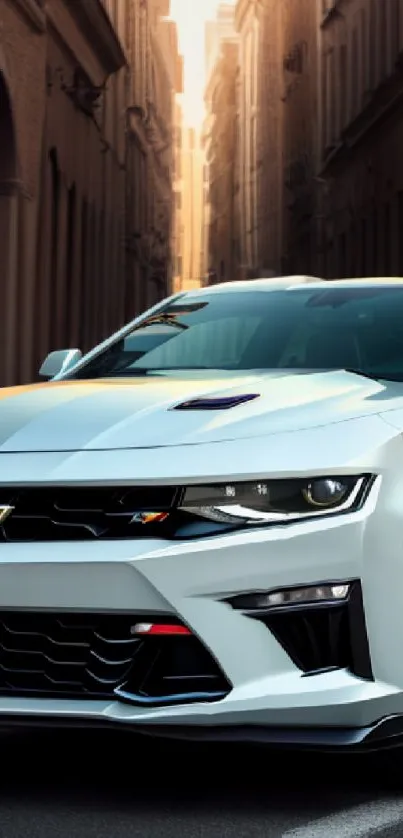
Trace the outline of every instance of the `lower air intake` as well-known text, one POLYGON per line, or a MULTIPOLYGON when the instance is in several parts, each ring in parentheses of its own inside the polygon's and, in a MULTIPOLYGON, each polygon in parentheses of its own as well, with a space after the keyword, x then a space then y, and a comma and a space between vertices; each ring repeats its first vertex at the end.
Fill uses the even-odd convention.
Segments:
POLYGON ((261 619, 274 635, 297 666, 307 673, 319 672, 324 670, 346 668, 351 670, 353 666, 353 659, 349 631, 349 626, 347 610, 344 604, 330 607, 322 606, 302 608, 297 611, 285 613, 277 611, 261 619))
POLYGON ((0 612, 0 696, 93 699, 124 700, 139 704, 159 704, 220 699, 229 692, 230 686, 210 654, 195 636, 172 636, 138 637, 135 633, 136 624, 146 619, 155 623, 164 622, 163 618, 124 614, 24 612, 10 610, 0 612))
MULTIPOLYGON (((297 667, 307 676, 337 669, 347 669, 355 675, 369 680, 373 678, 360 582, 355 582, 351 584, 349 596, 343 601, 321 602, 275 606, 264 608, 245 608, 245 597, 234 597, 227 600, 234 609, 243 611, 246 616, 261 621, 275 637, 297 667)), ((248 599, 254 598, 249 594, 248 599)))
POLYGON ((229 685, 207 651, 195 637, 166 637, 156 636, 145 638, 137 659, 136 664, 122 689, 118 691, 119 697, 132 703, 148 705, 160 705, 196 701, 212 701, 222 699, 229 691, 229 685))

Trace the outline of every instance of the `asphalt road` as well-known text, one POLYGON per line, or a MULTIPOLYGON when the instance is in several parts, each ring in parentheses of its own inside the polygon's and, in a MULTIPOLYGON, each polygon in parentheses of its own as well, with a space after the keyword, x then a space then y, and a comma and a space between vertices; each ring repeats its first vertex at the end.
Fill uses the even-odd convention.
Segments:
POLYGON ((0 736, 0 838, 175 838, 320 838, 363 838, 372 834, 379 838, 403 838, 403 754, 380 757, 321 757, 284 752, 280 754, 258 748, 185 746, 134 737, 93 733, 86 735, 18 734, 0 736))

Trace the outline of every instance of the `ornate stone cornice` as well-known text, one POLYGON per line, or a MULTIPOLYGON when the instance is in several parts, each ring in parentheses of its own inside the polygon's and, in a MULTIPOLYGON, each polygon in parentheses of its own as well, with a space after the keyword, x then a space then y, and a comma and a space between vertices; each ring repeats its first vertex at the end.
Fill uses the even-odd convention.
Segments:
POLYGON ((116 72, 126 64, 126 57, 117 35, 107 13, 100 0, 85 0, 85 2, 73 2, 69 0, 52 0, 45 7, 48 20, 73 55, 78 65, 83 70, 94 87, 101 87, 107 77, 116 72))

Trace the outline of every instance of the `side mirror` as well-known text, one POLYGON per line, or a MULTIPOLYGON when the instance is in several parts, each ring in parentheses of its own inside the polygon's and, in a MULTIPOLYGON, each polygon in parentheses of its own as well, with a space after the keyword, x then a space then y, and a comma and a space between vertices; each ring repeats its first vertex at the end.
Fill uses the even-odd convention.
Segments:
POLYGON ((78 349, 68 349, 64 350, 59 350, 50 352, 44 361, 39 371, 39 377, 46 379, 50 379, 72 367, 82 358, 82 352, 78 349))

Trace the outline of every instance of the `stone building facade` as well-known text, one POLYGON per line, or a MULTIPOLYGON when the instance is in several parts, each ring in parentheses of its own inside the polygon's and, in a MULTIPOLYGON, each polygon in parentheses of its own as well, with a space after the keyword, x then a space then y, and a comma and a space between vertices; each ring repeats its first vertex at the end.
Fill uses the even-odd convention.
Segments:
POLYGON ((39 3, 2 3, 0 10, 0 229, 2 277, 2 304, 0 310, 0 330, 2 341, 2 351, 0 359, 0 384, 9 383, 26 373, 26 357, 31 353, 37 336, 32 313, 38 314, 35 264, 36 260, 39 204, 39 176, 42 154, 42 129, 46 106, 46 18, 39 3), (20 229, 24 226, 26 243, 23 250, 20 245, 20 229))
POLYGON ((245 277, 269 275, 280 272, 281 266, 282 218, 282 145, 283 116, 281 104, 282 87, 281 82, 282 41, 281 14, 282 4, 267 0, 238 0, 235 9, 235 23, 239 38, 239 53, 237 73, 237 118, 238 146, 237 169, 238 184, 237 201, 239 225, 239 277, 245 277))
POLYGON ((87 347, 121 322, 124 314, 122 303, 123 275, 119 244, 122 238, 123 161, 124 133, 115 123, 116 92, 108 87, 109 81, 125 64, 124 51, 105 9, 97 0, 73 4, 60 0, 43 3, 38 0, 16 0, 2 3, 0 9, 0 112, 2 161, 1 194, 1 238, 3 253, 2 353, 0 383, 9 384, 32 379, 43 356, 51 349, 65 345, 87 347))
POLYGON ((178 111, 176 105, 176 97, 183 89, 183 64, 178 49, 176 24, 166 19, 170 11, 170 0, 131 0, 129 8, 129 54, 127 166, 127 227, 126 236, 127 260, 127 306, 136 313, 171 292, 173 283, 173 233, 175 225, 175 147, 178 111))
POLYGON ((317 248, 318 182, 317 178, 318 162, 319 101, 320 89, 319 28, 318 0, 282 0, 281 7, 282 75, 283 147, 282 186, 283 194, 283 262, 283 272, 287 274, 313 274, 317 267, 317 248))
POLYGON ((318 173, 322 187, 322 222, 318 247, 321 257, 321 271, 328 276, 403 275, 403 169, 401 148, 403 141, 403 0, 342 0, 322 0, 320 8, 321 18, 321 73, 322 85, 321 108, 320 165, 318 173))
MULTIPOLYGON (((239 34, 238 85, 238 118, 239 122, 237 215, 240 226, 240 275, 245 277, 297 273, 306 273, 326 276, 403 275, 403 24, 403 0, 238 0, 234 17, 239 34)), ((223 196, 218 210, 227 213, 223 196)))
MULTIPOLYGON (((215 232, 217 211, 220 213, 219 198, 216 193, 217 167, 223 162, 223 177, 232 179, 233 207, 228 222, 228 227, 231 231, 230 237, 236 236, 236 247, 240 249, 239 238, 238 209, 237 203, 239 196, 239 174, 236 148, 232 157, 232 173, 228 172, 228 156, 225 160, 217 141, 219 135, 228 149, 232 144, 238 148, 239 121, 238 102, 234 107, 233 100, 237 100, 238 86, 238 53, 234 63, 234 54, 237 50, 239 41, 235 28, 235 5, 224 1, 218 4, 215 18, 205 23, 205 116, 202 128, 201 141, 203 152, 203 194, 201 259, 200 276, 203 285, 218 281, 222 259, 217 248, 217 239, 215 232), (229 112, 220 114, 217 110, 217 101, 220 96, 222 100, 228 99, 227 106, 229 112), (224 59, 223 46, 227 54, 224 59)), ((237 273, 240 254, 234 267, 237 273)), ((224 262, 229 270, 228 260, 225 256, 224 262)))
POLYGON ((238 0, 235 11, 235 24, 239 37, 239 84, 238 91, 239 113, 239 182, 240 240, 240 267, 247 273, 256 269, 259 262, 258 243, 258 225, 259 221, 258 204, 258 129, 259 112, 258 79, 260 53, 259 47, 260 25, 259 14, 261 0, 238 0))
POLYGON ((175 293, 181 290, 182 286, 184 238, 185 234, 185 226, 183 213, 184 190, 185 186, 183 176, 183 134, 184 130, 183 121, 183 111, 180 103, 176 100, 175 105, 175 130, 173 170, 174 186, 174 204, 172 224, 172 238, 171 251, 173 255, 173 278, 172 289, 175 293))
POLYGON ((272 0, 261 0, 258 9, 259 33, 258 44, 258 58, 257 153, 257 248, 257 275, 269 276, 281 273, 282 267, 283 239, 283 212, 284 194, 283 177, 284 155, 284 118, 282 73, 283 41, 282 13, 285 0, 278 3, 272 0))
POLYGON ((210 221, 211 217, 210 194, 210 174, 208 161, 211 151, 211 147, 212 127, 214 123, 213 115, 208 107, 203 120, 200 140, 203 156, 202 188, 201 233, 201 264, 200 269, 201 285, 209 285, 210 258, 209 251, 210 221))
POLYGON ((210 281, 229 281, 237 279, 240 260, 239 229, 236 198, 238 183, 238 176, 236 164, 238 148, 237 83, 238 45, 235 35, 222 40, 215 63, 212 67, 205 94, 206 103, 210 118, 204 137, 205 163, 208 173, 208 217, 205 246, 207 254, 207 272, 210 276, 210 281))
POLYGON ((172 192, 171 169, 174 87, 181 75, 173 22, 165 22, 172 32, 167 40, 159 30, 162 17, 169 13, 169 0, 15 0, 2 0, 0 9, 0 229, 2 253, 2 304, 0 315, 3 349, 0 361, 0 386, 29 381, 36 378, 38 366, 48 351, 65 346, 78 346, 85 351, 170 289, 172 192), (167 148, 161 148, 162 135, 167 148))
POLYGON ((175 145, 177 130, 176 96, 183 92, 183 61, 178 50, 178 40, 176 23, 166 18, 170 11, 170 4, 168 0, 149 0, 152 11, 151 28, 151 98, 149 104, 149 115, 148 134, 150 146, 151 160, 149 191, 151 206, 151 248, 150 271, 147 285, 148 289, 149 304, 153 304, 163 297, 172 292, 174 269, 173 236, 175 224, 175 165, 177 161, 175 145))
POLYGON ((182 131, 182 189, 181 212, 182 246, 182 272, 179 281, 180 288, 186 290, 201 286, 201 260, 203 220, 203 164, 204 158, 200 135, 196 129, 185 125, 182 131))

